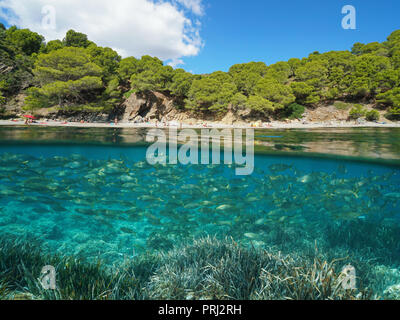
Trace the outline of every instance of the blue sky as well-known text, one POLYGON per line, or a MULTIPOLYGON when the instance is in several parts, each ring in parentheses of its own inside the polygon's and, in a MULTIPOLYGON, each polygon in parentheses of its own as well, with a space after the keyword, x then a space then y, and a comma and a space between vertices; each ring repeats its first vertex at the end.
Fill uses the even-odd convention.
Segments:
POLYGON ((197 73, 202 72, 211 72, 217 70, 227 71, 232 64, 251 61, 263 61, 269 64, 279 61, 284 61, 294 57, 302 58, 314 51, 349 50, 355 42, 365 42, 384 41, 391 32, 400 28, 400 0, 381 0, 377 1, 365 0, 349 0, 345 1, 329 0, 288 0, 274 1, 256 0, 243 2, 239 1, 218 0, 209 2, 203 22, 202 35, 205 45, 198 56, 185 59, 186 67, 197 73), (344 30, 341 26, 342 15, 341 10, 343 6, 350 4, 357 9, 357 30, 344 30))
MULTIPOLYGON (((136 20, 132 18, 124 22, 124 17, 111 17, 110 34, 100 33, 89 34, 90 38, 102 45, 107 45, 124 52, 135 55, 146 54, 157 55, 165 60, 184 61, 182 67, 195 73, 208 73, 218 70, 227 71, 232 64, 253 61, 263 61, 269 64, 295 57, 302 58, 314 51, 349 50, 356 41, 365 43, 377 41, 382 42, 391 32, 400 28, 400 0, 382 0, 378 1, 366 0, 283 0, 279 1, 261 0, 236 1, 232 0, 169 0, 168 4, 176 8, 176 12, 172 12, 169 7, 163 7, 166 11, 160 11, 161 5, 157 7, 150 17, 158 22, 169 14, 169 18, 160 22, 160 29, 151 31, 148 26, 156 24, 148 20, 143 26, 132 25, 132 29, 127 28, 127 21, 136 20), (340 26, 343 16, 341 12, 343 5, 353 5, 357 11, 357 30, 345 30, 340 26), (182 44, 180 30, 184 28, 178 22, 189 18, 196 26, 192 31, 190 44, 182 44), (117 21, 121 21, 121 29, 116 29, 117 21), (111 42, 119 37, 120 42, 111 42), (198 20, 202 25, 195 24, 198 20), (160 13, 158 17, 154 12, 160 13)), ((54 37, 64 34, 65 29, 74 28, 84 32, 94 30, 92 22, 74 23, 80 19, 70 20, 62 17, 58 33, 54 33, 54 37)), ((45 4, 46 0, 0 0, 0 9, 3 1, 8 2, 10 6, 17 1, 33 8, 24 11, 39 11, 38 6, 45 4)), ((19 26, 35 29, 35 17, 25 14, 20 16, 19 26)), ((126 0, 118 0, 114 2, 130 6, 132 2, 139 5, 150 4, 151 0, 126 0)), ((70 8, 74 7, 73 3, 78 4, 78 0, 70 0, 70 8)), ((2 21, 12 22, 8 17, 3 15, 2 21)), ((104 5, 104 14, 109 10, 106 6, 107 0, 104 5)), ((81 0, 79 4, 91 2, 81 0)), ((88 12, 94 11, 88 7, 88 12)), ((58 10, 64 12, 66 8, 58 10)), ((53 35, 48 33, 47 38, 53 35)), ((52 2, 64 2, 62 0, 52 2)))

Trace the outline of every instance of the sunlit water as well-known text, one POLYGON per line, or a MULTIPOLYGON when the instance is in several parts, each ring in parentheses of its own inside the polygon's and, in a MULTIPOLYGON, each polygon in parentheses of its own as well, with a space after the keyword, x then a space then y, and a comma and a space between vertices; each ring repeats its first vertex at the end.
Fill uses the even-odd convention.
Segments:
MULTIPOLYGON (((91 259, 101 258, 110 264, 117 264, 125 258, 131 258, 146 250, 168 250, 177 244, 207 235, 212 235, 221 238, 228 236, 241 243, 258 247, 275 247, 289 253, 315 246, 323 249, 370 254, 391 270, 398 268, 400 261, 400 234, 396 233, 400 220, 400 166, 331 158, 325 159, 313 157, 256 154, 255 171, 251 176, 236 176, 234 166, 177 165, 151 166, 145 160, 146 148, 138 146, 123 146, 118 143, 99 145, 79 144, 75 139, 74 143, 60 144, 7 143, 0 146, 0 233, 40 239, 47 250, 64 254, 71 254, 91 259)), ((260 135, 261 139, 275 139, 283 137, 272 133, 260 135)), ((395 276, 394 284, 400 283, 400 273, 395 276)))

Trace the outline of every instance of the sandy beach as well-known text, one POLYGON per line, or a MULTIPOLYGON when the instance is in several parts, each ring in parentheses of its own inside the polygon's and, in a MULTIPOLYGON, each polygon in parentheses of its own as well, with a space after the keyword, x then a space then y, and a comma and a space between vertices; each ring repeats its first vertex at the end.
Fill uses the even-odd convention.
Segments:
MULTIPOLYGON (((221 129, 228 128, 237 128, 246 129, 250 128, 255 129, 307 129, 330 128, 354 128, 370 127, 393 128, 400 128, 400 123, 385 123, 365 122, 358 124, 353 121, 333 121, 323 122, 303 123, 294 121, 290 123, 280 122, 275 121, 267 124, 257 125, 246 124, 230 125, 214 122, 207 122, 206 125, 192 125, 183 123, 179 124, 174 123, 169 125, 164 125, 152 123, 118 123, 117 125, 113 123, 92 123, 68 122, 52 121, 40 121, 29 124, 29 126, 58 127, 68 127, 91 128, 167 128, 172 127, 197 129, 210 128, 217 128, 221 129)), ((0 126, 27 126, 24 120, 0 120, 0 126)))

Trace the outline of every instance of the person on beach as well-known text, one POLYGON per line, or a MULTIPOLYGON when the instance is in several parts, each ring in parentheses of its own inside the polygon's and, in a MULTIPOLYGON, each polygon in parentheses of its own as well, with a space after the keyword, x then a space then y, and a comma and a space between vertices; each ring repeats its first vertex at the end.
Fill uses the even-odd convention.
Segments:
POLYGON ((115 117, 114 122, 115 125, 118 125, 118 119, 119 118, 115 117))

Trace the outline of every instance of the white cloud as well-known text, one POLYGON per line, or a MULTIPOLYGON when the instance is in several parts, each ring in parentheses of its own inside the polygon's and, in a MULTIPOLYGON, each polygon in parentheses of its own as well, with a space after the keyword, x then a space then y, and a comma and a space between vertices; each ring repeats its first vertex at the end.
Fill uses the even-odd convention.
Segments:
POLYGON ((172 59, 169 63, 168 61, 168 65, 174 68, 177 66, 185 64, 183 63, 185 62, 181 59, 172 59))
POLYGON ((87 34, 90 39, 99 45, 111 47, 124 56, 132 55, 138 57, 147 54, 158 57, 164 60, 172 60, 173 65, 182 63, 181 58, 198 54, 203 44, 200 34, 201 25, 197 19, 193 20, 190 16, 200 16, 204 13, 202 4, 202 0, 172 0, 155 2, 151 0, 60 0, 0 0, 0 9, 7 9, 0 13, 0 16, 12 25, 16 25, 22 28, 28 28, 45 36, 46 40, 62 39, 68 30, 72 29, 87 34), (54 6, 56 15, 55 28, 51 29, 42 24, 45 14, 41 13, 44 6, 54 6))
POLYGON ((200 16, 204 14, 203 3, 202 5, 202 0, 176 0, 177 2, 181 4, 185 7, 190 10, 195 14, 200 16))

